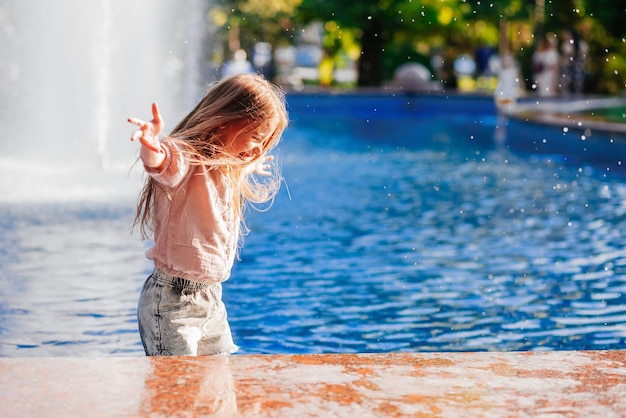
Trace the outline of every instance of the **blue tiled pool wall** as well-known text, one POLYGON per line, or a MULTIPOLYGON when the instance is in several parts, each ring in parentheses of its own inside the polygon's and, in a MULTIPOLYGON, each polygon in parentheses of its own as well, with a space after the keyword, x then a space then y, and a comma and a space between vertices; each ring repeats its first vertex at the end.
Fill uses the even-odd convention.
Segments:
POLYGON ((418 115, 422 117, 430 115, 495 115, 496 111, 493 99, 487 96, 457 96, 433 95, 391 94, 289 94, 287 98, 288 106, 292 120, 314 116, 343 116, 389 118, 403 118, 418 115))
POLYGON ((513 151, 528 155, 536 155, 552 159, 556 162, 572 164, 593 164, 604 170, 619 172, 626 171, 626 135, 593 129, 559 126, 521 118, 499 117, 492 96, 476 96, 433 94, 402 94, 290 94, 287 98, 292 123, 316 121, 317 126, 324 124, 319 119, 326 119, 329 129, 353 129, 367 139, 377 142, 393 142, 400 146, 415 147, 423 146, 417 140, 430 139, 428 121, 445 119, 450 122, 449 128, 455 142, 471 142, 487 146, 495 146, 494 140, 496 127, 502 128, 506 137, 503 145, 513 151), (414 127, 418 135, 402 135, 410 120, 417 122, 414 127), (342 123, 332 122, 340 118, 342 123))
POLYGON ((517 119, 508 119, 507 124, 507 145, 513 150, 529 154, 550 156, 558 162, 573 164, 592 164, 603 170, 610 170, 622 172, 626 170, 626 139, 623 134, 580 128, 571 128, 555 125, 548 125, 517 119))

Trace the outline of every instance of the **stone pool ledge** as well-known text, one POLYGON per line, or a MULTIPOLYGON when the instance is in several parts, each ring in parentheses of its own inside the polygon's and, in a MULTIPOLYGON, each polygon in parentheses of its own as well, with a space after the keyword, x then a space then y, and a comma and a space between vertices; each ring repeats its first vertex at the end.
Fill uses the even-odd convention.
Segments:
POLYGON ((528 122, 533 122, 555 127, 572 129, 584 132, 601 132, 615 135, 622 140, 626 140, 626 123, 617 123, 607 122, 589 115, 579 113, 586 110, 616 107, 626 107, 626 98, 590 98, 569 98, 551 99, 539 98, 522 100, 517 106, 506 113, 509 117, 528 122))
POLYGON ((19 358, 0 358, 0 417, 192 417, 215 416, 268 417, 393 417, 397 416, 480 417, 617 417, 626 415, 626 351, 574 351, 491 353, 419 353, 295 355, 236 355, 229 358, 197 357, 19 358))

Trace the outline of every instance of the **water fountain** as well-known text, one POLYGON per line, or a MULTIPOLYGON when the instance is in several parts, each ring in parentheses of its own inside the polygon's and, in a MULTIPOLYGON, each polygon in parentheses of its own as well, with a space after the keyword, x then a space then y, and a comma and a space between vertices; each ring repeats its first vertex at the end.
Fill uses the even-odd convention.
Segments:
POLYGON ((122 192, 135 191, 138 182, 129 181, 129 169, 136 156, 137 146, 128 140, 133 128, 125 122, 128 116, 150 117, 150 102, 157 100, 171 127, 196 100, 203 80, 200 74, 204 38, 207 32, 205 4, 199 0, 187 1, 184 8, 176 0, 142 1, 104 0, 95 1, 65 0, 54 1, 37 0, 25 2, 3 2, 0 6, 0 108, 0 203, 30 201, 102 198, 110 199, 122 192))
POLYGON ((0 2, 0 197, 0 286, 3 295, 0 310, 5 315, 0 328, 0 355, 38 355, 40 349, 48 347, 54 355, 71 355, 80 352, 67 345, 68 341, 97 340, 100 348, 115 340, 121 351, 139 352, 141 347, 135 332, 135 290, 146 274, 145 244, 128 231, 137 194, 142 184, 142 167, 134 164, 138 154, 138 145, 129 140, 134 127, 125 120, 130 116, 149 118, 151 101, 158 101, 170 128, 195 104, 207 79, 201 73, 207 34, 206 3, 200 0, 186 0, 183 8, 177 0, 55 0, 0 2), (53 322, 61 325, 59 335, 32 338, 18 335, 26 320, 37 324, 38 330, 51 328, 53 322), (131 332, 98 330, 94 333, 90 324, 95 318, 116 318, 115 322, 127 324, 131 332))

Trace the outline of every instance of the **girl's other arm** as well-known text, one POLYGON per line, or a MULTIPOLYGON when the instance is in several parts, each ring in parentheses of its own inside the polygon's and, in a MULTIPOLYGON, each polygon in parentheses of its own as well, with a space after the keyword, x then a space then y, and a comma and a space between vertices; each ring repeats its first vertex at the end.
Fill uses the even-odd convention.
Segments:
POLYGON ((149 122, 134 118, 129 118, 128 122, 136 125, 140 128, 132 134, 131 141, 139 140, 141 144, 140 157, 146 167, 153 168, 159 168, 165 164, 166 160, 166 153, 162 148, 159 140, 159 136, 163 128, 164 123, 159 111, 157 103, 153 103, 152 108, 153 120, 149 122))
POLYGON ((255 174, 265 176, 269 176, 272 174, 270 162, 275 158, 270 155, 266 155, 261 158, 257 161, 249 165, 246 170, 248 174, 255 174))

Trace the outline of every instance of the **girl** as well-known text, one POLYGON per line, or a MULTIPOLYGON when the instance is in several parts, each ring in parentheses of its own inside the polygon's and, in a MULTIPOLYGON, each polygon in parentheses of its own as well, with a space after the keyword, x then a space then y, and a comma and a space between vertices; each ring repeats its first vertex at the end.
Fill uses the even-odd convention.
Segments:
POLYGON ((241 74, 223 79, 211 87, 198 104, 173 130, 167 138, 159 139, 164 123, 156 104, 152 105, 153 120, 149 122, 131 118, 127 121, 140 127, 130 138, 141 142, 140 157, 149 176, 139 199, 134 225, 140 227, 142 238, 153 238, 154 246, 145 253, 154 263, 154 270, 145 283, 141 292, 138 307, 139 330, 146 355, 194 355, 229 354, 239 349, 233 342, 222 299, 222 282, 228 279, 238 247, 243 223, 242 214, 246 202, 259 203, 270 201, 279 189, 281 178, 271 167, 273 159, 267 153, 277 145, 288 121, 283 92, 260 76, 253 74, 241 74), (255 174, 267 176, 267 181, 261 181, 255 174))

